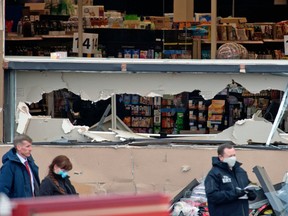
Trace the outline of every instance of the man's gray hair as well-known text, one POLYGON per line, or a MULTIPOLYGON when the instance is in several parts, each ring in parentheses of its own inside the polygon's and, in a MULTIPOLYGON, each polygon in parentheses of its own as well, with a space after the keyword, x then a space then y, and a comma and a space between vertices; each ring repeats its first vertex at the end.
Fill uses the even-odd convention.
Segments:
POLYGON ((15 149, 17 145, 22 143, 23 141, 27 141, 31 143, 32 143, 33 139, 32 141, 32 138, 27 135, 23 134, 22 134, 15 136, 15 137, 13 141, 13 142, 15 149))

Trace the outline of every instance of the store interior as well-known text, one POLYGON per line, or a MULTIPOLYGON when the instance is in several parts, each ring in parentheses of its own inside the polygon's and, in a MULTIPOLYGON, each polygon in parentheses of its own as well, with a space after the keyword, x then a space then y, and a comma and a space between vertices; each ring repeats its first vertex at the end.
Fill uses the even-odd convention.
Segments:
MULTIPOLYGON (((207 100, 201 94, 201 90, 195 90, 191 92, 184 92, 174 95, 166 95, 151 97, 134 94, 116 94, 116 114, 133 132, 140 133, 149 133, 160 134, 164 136, 168 134, 213 134, 218 133, 232 126, 239 120, 252 118, 253 114, 260 110, 263 118, 272 123, 274 122, 283 94, 283 92, 278 90, 263 90, 256 94, 252 94, 240 84, 233 80, 224 89, 212 98, 207 100)), ((53 118, 68 118, 73 125, 78 125, 92 127, 98 123, 104 114, 106 109, 111 102, 111 98, 104 100, 92 101, 81 99, 81 97, 65 89, 60 89, 52 92, 43 94, 41 100, 37 102, 27 104, 29 108, 31 115, 39 115, 50 116, 53 118)), ((284 118, 279 125, 279 129, 287 132, 287 123, 284 118)))
MULTIPOLYGON (((82 55, 89 57, 135 58, 202 59, 211 59, 210 37, 211 0, 183 0, 179 1, 167 0, 151 0, 140 2, 129 0, 110 1, 96 0, 84 2, 83 8, 83 32, 98 35, 98 42, 93 49, 82 55), (181 12, 186 6, 188 7, 186 13, 181 12)), ((70 56, 78 56, 73 47, 73 34, 78 31, 78 16, 77 5, 72 1, 39 0, 35 1, 27 0, 6 0, 6 26, 5 55, 49 56, 51 52, 64 51, 70 56)), ((273 0, 265 1, 255 0, 251 1, 245 0, 217 0, 217 48, 228 43, 236 43, 244 46, 236 49, 229 47, 229 52, 244 53, 245 55, 220 55, 216 58, 275 59, 285 59, 283 38, 286 33, 287 5, 286 0, 273 0), (234 18, 226 20, 227 17, 234 18)), ((90 46, 85 39, 82 46, 90 46)))
MULTIPOLYGON (((110 1, 104 0, 85 1, 83 8, 83 29, 85 34, 97 34, 97 40, 92 49, 89 39, 83 41, 88 50, 83 57, 109 58, 178 59, 211 59, 211 0, 153 0, 140 2, 129 0, 110 1), (189 6, 188 10, 184 10, 185 6, 189 6)), ((123 93, 117 95, 117 116, 134 132, 169 134, 192 133, 206 134, 218 133, 233 125, 238 120, 249 118, 258 110, 262 110, 262 116, 270 122, 274 121, 281 99, 283 92, 271 89, 264 89, 257 94, 251 93, 240 84, 233 81, 227 86, 223 86, 223 90, 209 100, 205 99, 197 89, 191 92, 182 92, 176 95, 163 95, 156 97, 149 97, 141 95, 123 93)), ((285 59, 283 42, 287 29, 286 17, 287 5, 286 0, 253 1, 243 0, 217 0, 217 59, 285 59)), ((62 0, 56 1, 6 0, 6 22, 5 55, 32 56, 50 56, 52 52, 62 51, 67 52, 67 56, 78 56, 74 49, 74 33, 78 31, 78 11, 75 2, 62 0)), ((84 101, 78 95, 65 89, 60 89, 42 95, 42 100, 28 105, 32 115, 48 115, 54 118, 69 118, 73 124, 92 126, 100 120, 106 108, 110 103, 110 99, 98 101, 84 101), (53 97, 53 104, 49 103, 53 97)), ((284 119, 278 127, 287 133, 284 119)))

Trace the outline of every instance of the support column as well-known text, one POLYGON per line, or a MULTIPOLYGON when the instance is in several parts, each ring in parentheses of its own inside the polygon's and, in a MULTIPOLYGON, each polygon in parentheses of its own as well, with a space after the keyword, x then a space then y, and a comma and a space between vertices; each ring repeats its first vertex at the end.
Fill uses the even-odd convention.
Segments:
POLYGON ((3 121, 4 95, 4 71, 3 66, 5 51, 5 0, 0 0, 0 143, 3 143, 3 128, 4 126, 3 121))
POLYGON ((288 83, 287 85, 279 107, 276 117, 274 121, 270 132, 268 138, 266 142, 266 146, 269 146, 274 135, 281 121, 286 109, 288 105, 288 83))
POLYGON ((112 118, 111 119, 112 125, 112 129, 117 129, 117 120, 116 116, 117 118, 116 112, 117 114, 116 99, 116 94, 113 94, 111 98, 111 105, 112 103, 111 114, 112 118))
POLYGON ((216 58, 217 44, 217 0, 211 0, 211 59, 215 59, 216 58))
POLYGON ((78 57, 83 57, 83 46, 82 48, 83 40, 83 0, 78 0, 77 6, 78 4, 78 11, 77 9, 78 15, 78 57))

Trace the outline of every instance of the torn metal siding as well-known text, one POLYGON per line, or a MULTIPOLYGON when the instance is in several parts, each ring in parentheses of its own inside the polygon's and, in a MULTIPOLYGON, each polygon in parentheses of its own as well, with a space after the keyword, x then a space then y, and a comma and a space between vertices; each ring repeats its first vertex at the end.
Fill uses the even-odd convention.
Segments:
POLYGON ((166 94, 176 94, 185 91, 192 91, 196 89, 200 90, 204 98, 208 99, 212 98, 226 87, 233 79, 252 93, 258 93, 262 90, 267 89, 271 89, 284 90, 288 80, 282 76, 278 76, 270 74, 233 74, 211 73, 122 73, 97 73, 57 72, 25 71, 19 71, 16 72, 17 88, 16 105, 21 101, 30 102, 36 102, 42 99, 42 94, 52 92, 50 91, 66 88, 70 91, 81 96, 85 100, 97 101, 101 99, 106 99, 115 94, 125 93, 132 94, 139 94, 143 96, 147 96, 153 94, 161 95, 166 94))

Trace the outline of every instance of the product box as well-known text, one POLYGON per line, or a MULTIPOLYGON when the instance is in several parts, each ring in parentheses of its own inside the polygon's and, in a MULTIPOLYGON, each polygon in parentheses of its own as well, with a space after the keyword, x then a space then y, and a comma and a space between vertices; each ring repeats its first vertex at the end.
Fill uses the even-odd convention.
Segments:
POLYGON ((54 52, 50 53, 50 58, 52 59, 56 59, 67 58, 67 52, 65 51, 66 52, 62 51, 61 51, 59 52, 54 52))
POLYGON ((153 101, 154 105, 155 106, 161 106, 161 99, 163 99, 159 96, 155 96, 154 99, 154 103, 153 101))
POLYGON ((228 23, 233 23, 240 24, 247 23, 247 21, 246 17, 229 17, 225 18, 221 18, 220 21, 221 24, 228 23))
POLYGON ((155 28, 156 30, 169 29, 173 28, 172 27, 172 23, 173 24, 171 20, 170 21, 170 17, 164 16, 150 16, 150 19, 153 24, 154 22, 155 28))
POLYGON ((195 116, 195 111, 194 110, 190 110, 189 113, 189 119, 192 120, 196 120, 197 118, 196 114, 195 116))
POLYGON ((199 21, 201 23, 207 23, 211 22, 211 13, 195 13, 195 21, 199 21))
POLYGON ((155 52, 155 54, 154 58, 157 59, 162 59, 162 52, 155 52))
POLYGON ((161 121, 161 114, 160 110, 154 110, 154 124, 159 125, 160 125, 161 121))
POLYGON ((125 49, 124 52, 124 58, 132 58, 132 53, 130 49, 125 49))
POLYGON ((96 6, 83 6, 83 17, 103 17, 104 15, 104 6, 100 5, 96 6))
POLYGON ((137 104, 135 105, 139 104, 139 95, 132 95, 131 98, 131 104, 137 104))
POLYGON ((153 49, 149 49, 147 53, 147 58, 150 59, 154 59, 154 50, 153 49))
POLYGON ((146 50, 141 50, 140 53, 140 58, 145 59, 149 58, 148 57, 148 51, 146 50))
POLYGON ((194 19, 194 13, 193 15, 194 9, 194 0, 174 0, 174 5, 173 9, 174 15, 173 21, 176 22, 180 22, 193 21, 194 19))
POLYGON ((131 53, 132 57, 133 58, 139 58, 140 56, 140 50, 139 49, 135 49, 134 51, 133 49, 131 53))

